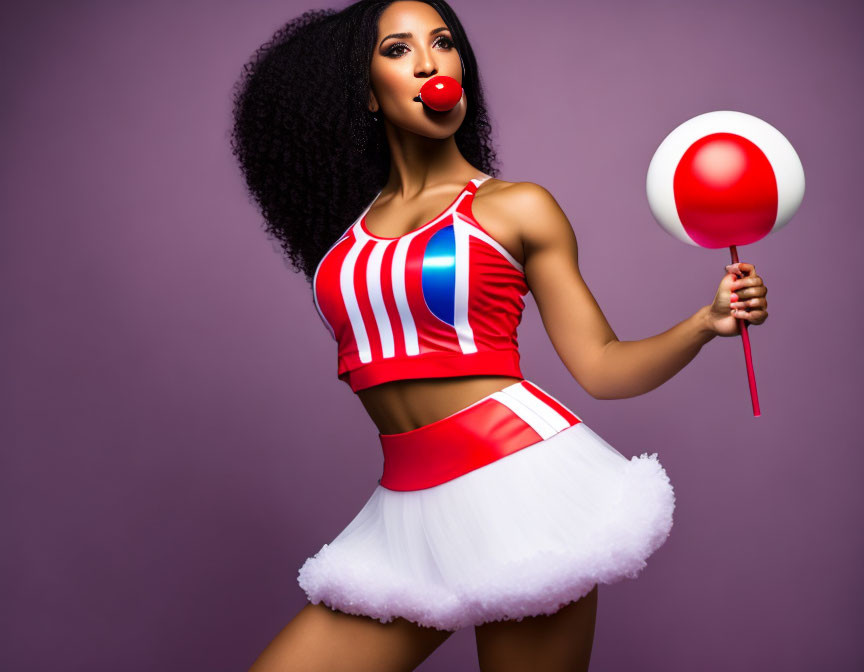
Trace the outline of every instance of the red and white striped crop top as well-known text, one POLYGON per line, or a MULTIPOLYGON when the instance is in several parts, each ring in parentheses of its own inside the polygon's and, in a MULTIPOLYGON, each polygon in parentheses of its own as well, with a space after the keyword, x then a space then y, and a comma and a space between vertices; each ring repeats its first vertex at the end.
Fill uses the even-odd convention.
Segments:
POLYGON ((525 305, 522 297, 529 291, 521 265, 475 221, 470 208, 475 192, 488 177, 472 179, 444 212, 417 229, 397 238, 383 238, 369 233, 364 220, 381 191, 351 226, 326 253, 315 270, 312 285, 316 308, 338 344, 338 376, 355 391, 397 379, 481 375, 506 375, 521 378, 516 331, 525 305))

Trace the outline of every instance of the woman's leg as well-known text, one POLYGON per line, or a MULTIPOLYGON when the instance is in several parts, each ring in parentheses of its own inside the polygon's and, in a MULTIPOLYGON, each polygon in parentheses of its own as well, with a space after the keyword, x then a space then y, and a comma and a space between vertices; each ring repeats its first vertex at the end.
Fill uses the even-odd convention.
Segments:
POLYGON ((597 585, 583 598, 567 605, 554 614, 523 618, 522 621, 511 620, 490 622, 476 627, 475 632, 480 667, 482 672, 525 672, 539 670, 546 672, 587 672, 593 642, 597 605, 597 585))
POLYGON ((248 672, 365 672, 407 672, 414 669, 453 633, 424 627, 399 617, 385 624, 373 618, 351 615, 331 609, 322 603, 315 605, 308 603, 276 636, 254 663, 248 672))

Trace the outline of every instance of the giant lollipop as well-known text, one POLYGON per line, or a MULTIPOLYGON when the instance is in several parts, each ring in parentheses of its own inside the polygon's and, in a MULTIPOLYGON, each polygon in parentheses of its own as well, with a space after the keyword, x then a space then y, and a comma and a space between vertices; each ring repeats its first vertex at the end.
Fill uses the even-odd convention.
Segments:
MULTIPOLYGON (((738 263, 737 246, 755 242, 785 225, 795 213, 803 198, 805 181, 802 164, 792 145, 777 129, 755 116, 735 111, 715 111, 693 117, 676 128, 661 142, 648 167, 646 187, 651 212, 663 229, 686 244, 713 249, 729 246, 733 263, 738 263)), ((746 320, 738 318, 744 350, 754 416, 760 413, 746 320)))

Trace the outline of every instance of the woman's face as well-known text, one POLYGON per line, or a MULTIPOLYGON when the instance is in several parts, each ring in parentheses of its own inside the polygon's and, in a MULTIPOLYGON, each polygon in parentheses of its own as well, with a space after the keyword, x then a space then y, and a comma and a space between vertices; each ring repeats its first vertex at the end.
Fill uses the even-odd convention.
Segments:
POLYGON ((452 109, 446 112, 437 112, 429 109, 417 99, 421 86, 429 79, 437 75, 447 75, 462 84, 462 69, 460 57, 452 41, 451 33, 435 9, 426 3, 409 0, 400 0, 388 6, 380 17, 377 37, 370 68, 371 87, 369 108, 394 125, 407 131, 434 138, 446 138, 456 132, 464 119, 466 112, 466 96, 452 109))

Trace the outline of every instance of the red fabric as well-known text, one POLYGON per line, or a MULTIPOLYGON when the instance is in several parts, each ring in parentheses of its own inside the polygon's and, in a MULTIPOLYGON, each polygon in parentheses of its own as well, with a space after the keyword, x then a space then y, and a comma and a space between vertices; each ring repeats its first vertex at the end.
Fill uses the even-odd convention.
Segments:
POLYGON ((430 352, 426 355, 414 357, 410 366, 405 366, 405 360, 400 358, 389 358, 360 367, 352 371, 340 374, 340 379, 347 381, 355 392, 378 384, 395 380, 414 378, 430 378, 490 374, 522 378, 519 362, 520 358, 518 351, 510 350, 483 351, 468 355, 457 352, 430 352))
POLYGON ((379 483, 386 488, 399 491, 416 490, 435 486, 486 465, 541 440, 541 436, 509 408, 492 398, 488 397, 451 416, 409 432, 380 436, 384 457, 384 471, 379 483))
MULTIPOLYGON (((473 217, 471 206, 477 185, 471 180, 446 210, 418 230, 396 238, 377 237, 365 228, 365 212, 321 259, 312 282, 316 308, 338 343, 337 375, 356 391, 385 382, 402 379, 478 375, 504 375, 522 378, 516 333, 528 288, 522 269, 473 217), (454 280, 452 324, 430 310, 423 286, 424 256, 431 237, 446 227, 453 227, 455 244, 453 255, 454 280), (349 287, 342 286, 341 268, 355 259, 349 287), (399 266, 394 264, 397 247, 406 249, 404 273, 399 277, 399 266), (406 305, 400 310, 395 280, 404 280, 406 305), (388 334, 392 334, 392 354, 387 351, 388 334), (416 333, 416 352, 413 348, 411 323, 416 333), (376 319, 375 305, 382 306, 376 319), (374 261, 380 257, 380 269, 374 261)), ((435 299, 442 299, 439 283, 435 299)))
POLYGON ((554 410, 572 425, 582 421, 576 415, 549 395, 532 383, 524 379, 521 384, 524 388, 541 401, 554 410))

